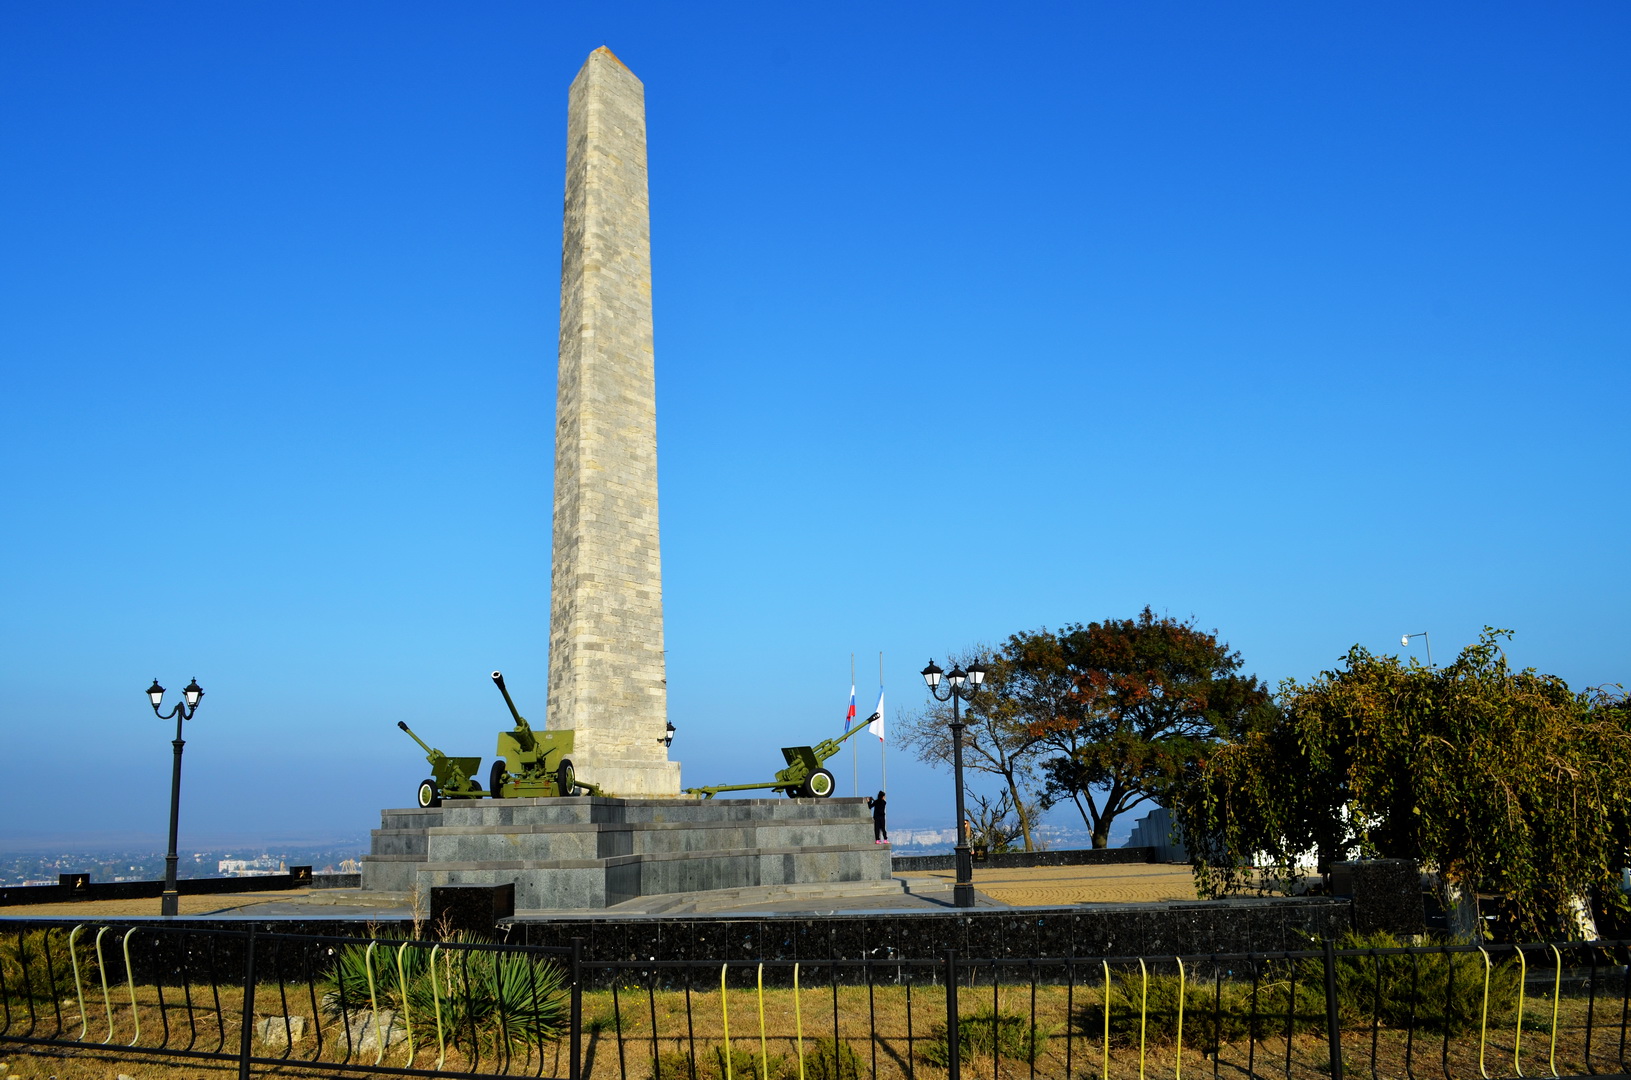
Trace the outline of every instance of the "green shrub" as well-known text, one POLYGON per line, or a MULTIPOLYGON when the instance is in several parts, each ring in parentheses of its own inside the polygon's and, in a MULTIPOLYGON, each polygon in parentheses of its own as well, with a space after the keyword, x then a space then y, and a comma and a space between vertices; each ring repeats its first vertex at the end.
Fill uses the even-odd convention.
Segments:
MULTIPOLYGON (((1182 1036, 1184 1044, 1210 1053, 1223 1043, 1253 1037, 1284 1036, 1289 1020, 1292 1032, 1323 1031, 1324 1009, 1322 990, 1300 971, 1294 987, 1289 965, 1267 963, 1259 969, 1254 1000, 1252 978, 1217 978, 1215 974, 1188 974, 1182 981, 1182 1036)), ((1148 975, 1147 986, 1141 973, 1124 971, 1114 973, 1110 994, 1109 1037, 1112 1044, 1126 1046, 1172 1044, 1179 1036, 1180 979, 1177 974, 1157 973, 1148 975)), ((1103 985, 1086 988, 1073 1021, 1078 1032, 1095 1041, 1103 1038, 1106 1029, 1103 985)))
POLYGON ((609 1032, 621 1032, 619 1019, 613 1013, 601 1013, 593 1016, 583 1017, 582 1022, 582 1032, 587 1035, 597 1035, 609 1032))
MULTIPOLYGON (((1421 953, 1410 955, 1339 957, 1335 969, 1339 1016, 1344 1023, 1369 1025, 1376 1018, 1386 1027, 1406 1027, 1414 1013, 1416 1027, 1456 1034, 1479 1027, 1484 1010, 1486 965, 1483 954, 1475 953, 1421 953)), ((1514 957, 1494 962, 1489 972, 1488 1022, 1508 1023, 1515 1018, 1520 968, 1514 957)), ((1388 933, 1344 936, 1337 946, 1342 949, 1391 949, 1402 944, 1388 933)), ((1324 961, 1313 959, 1303 962, 1304 979, 1311 979, 1323 998, 1324 961)))
MULTIPOLYGON (((732 1047, 729 1060, 731 1080, 762 1080, 767 1073, 771 1080, 798 1080, 797 1062, 781 1055, 767 1054, 762 1067, 759 1055, 743 1048, 732 1047)), ((682 1050, 661 1052, 653 1063, 651 1080, 692 1080, 692 1065, 690 1055, 682 1050)), ((725 1049, 717 1044, 697 1051, 695 1063, 695 1080, 725 1080, 727 1075, 725 1049)))
MULTIPOLYGON (((63 999, 74 993, 74 967, 68 948, 69 931, 62 929, 38 929, 17 934, 11 933, 0 936, 0 974, 8 1000, 46 1002, 63 999)), ((81 983, 87 994, 94 985, 100 993, 100 977, 92 936, 81 934, 75 945, 81 983)))
MULTIPOLYGON (((995 1013, 990 1007, 983 1007, 980 1011, 958 1018, 958 1044, 962 1061, 974 1056, 996 1057, 1033 1062, 1043 1053, 1053 1030, 1051 1026, 1031 1024, 1027 1016, 1008 1012, 995 1013)), ((934 1065, 945 1067, 951 1062, 946 1025, 937 1025, 931 1031, 923 1052, 924 1059, 934 1065)))
MULTIPOLYGON (((1484 1004, 1484 958, 1474 953, 1338 957, 1335 974, 1339 1019, 1347 1026, 1368 1026, 1377 1018, 1384 1027, 1406 1027, 1414 1014, 1417 1028, 1458 1033, 1478 1027, 1484 1004)), ((1325 1027, 1324 961, 1316 956, 1298 963, 1268 962, 1259 967, 1254 1010, 1253 982, 1248 972, 1234 972, 1219 980, 1212 972, 1184 979, 1183 992, 1183 1043, 1209 1053, 1222 1044, 1248 1038, 1282 1037, 1289 1027, 1293 1033, 1320 1033, 1325 1027)), ((1120 970, 1113 974, 1110 996, 1109 1037, 1114 1045, 1137 1046, 1141 1031, 1147 1044, 1170 1044, 1178 1035, 1179 977, 1171 973, 1149 974, 1146 990, 1139 972, 1120 970)), ((1488 1022, 1509 1023, 1514 1019, 1519 968, 1514 960, 1496 962, 1490 971, 1488 1022)), ((1090 986, 1079 992, 1075 1028, 1088 1039, 1102 1040, 1105 1030, 1103 986, 1090 986)), ((1400 942, 1386 934, 1349 935, 1338 942, 1341 949, 1400 948, 1400 942)))
MULTIPOLYGON (((864 1076, 870 1076, 870 1067, 848 1043, 830 1038, 824 1038, 804 1043, 804 1080, 857 1080, 864 1076)), ((791 1075, 797 1077, 796 1061, 791 1075)))

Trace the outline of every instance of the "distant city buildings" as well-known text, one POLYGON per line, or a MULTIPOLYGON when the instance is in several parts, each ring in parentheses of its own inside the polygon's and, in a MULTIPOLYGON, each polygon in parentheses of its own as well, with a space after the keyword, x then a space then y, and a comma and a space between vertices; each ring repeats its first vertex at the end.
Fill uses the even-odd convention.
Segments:
POLYGON ((955 830, 951 828, 937 830, 929 829, 897 829, 891 830, 890 836, 891 842, 894 847, 937 845, 951 845, 955 843, 955 830))
POLYGON ((230 859, 219 860, 217 864, 217 872, 220 876, 233 877, 264 876, 286 872, 286 866, 283 861, 268 855, 263 855, 257 858, 248 860, 230 859))

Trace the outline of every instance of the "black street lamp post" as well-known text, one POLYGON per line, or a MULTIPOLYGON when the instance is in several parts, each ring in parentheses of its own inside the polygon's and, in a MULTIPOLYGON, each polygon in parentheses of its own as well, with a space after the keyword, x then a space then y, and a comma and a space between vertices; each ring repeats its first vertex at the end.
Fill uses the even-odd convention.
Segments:
POLYGON ((150 698, 155 715, 164 720, 174 717, 177 723, 176 736, 173 742, 174 753, 165 882, 161 900, 161 916, 178 915, 177 866, 177 845, 180 777, 184 741, 182 737, 182 722, 192 718, 204 692, 194 678, 183 691, 185 701, 177 703, 169 713, 163 714, 159 712, 165 690, 155 679, 146 692, 150 698))
POLYGON ((932 660, 921 673, 932 696, 938 701, 950 701, 953 706, 953 717, 950 726, 952 740, 956 798, 956 818, 955 875, 953 898, 954 906, 961 908, 974 908, 975 898, 972 876, 972 855, 969 844, 970 840, 965 824, 962 742, 965 725, 960 719, 960 702, 972 702, 982 686, 987 670, 980 662, 972 662, 966 672, 955 664, 951 672, 944 674, 932 660), (941 688, 943 673, 945 677, 945 693, 941 688))

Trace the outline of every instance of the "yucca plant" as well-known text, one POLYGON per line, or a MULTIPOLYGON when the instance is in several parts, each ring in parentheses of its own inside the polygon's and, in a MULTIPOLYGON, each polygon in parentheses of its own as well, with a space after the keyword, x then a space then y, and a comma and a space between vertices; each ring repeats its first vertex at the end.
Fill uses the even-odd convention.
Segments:
POLYGON ((474 1030, 483 1041, 516 1046, 561 1038, 568 1020, 569 1000, 563 968, 525 953, 459 949, 443 951, 437 958, 437 981, 434 991, 428 973, 410 985, 409 1005, 414 1017, 427 1017, 432 1024, 439 1004, 443 1023, 456 1041, 466 1041, 474 1030))
POLYGON ((368 943, 345 946, 335 951, 333 965, 323 982, 322 1008, 331 1016, 367 1012, 376 1001, 380 1008, 401 1009, 404 987, 411 988, 424 974, 428 964, 429 948, 405 945, 401 938, 382 938, 376 944, 370 960, 368 943), (402 966, 398 972, 398 952, 402 966))
MULTIPOLYGON (((326 981, 322 1007, 332 1015, 368 1011, 376 1001, 381 1009, 403 1010, 414 1027, 434 1029, 439 1021, 447 1037, 456 1044, 478 1043, 519 1045, 557 1039, 563 1034, 569 1007, 563 969, 528 954, 481 948, 435 948, 387 940, 379 943, 373 953, 373 989, 370 995, 367 944, 347 946, 338 951, 326 981), (431 952, 436 952, 433 980, 431 952)), ((454 945, 490 945, 472 935, 455 935, 454 945)))

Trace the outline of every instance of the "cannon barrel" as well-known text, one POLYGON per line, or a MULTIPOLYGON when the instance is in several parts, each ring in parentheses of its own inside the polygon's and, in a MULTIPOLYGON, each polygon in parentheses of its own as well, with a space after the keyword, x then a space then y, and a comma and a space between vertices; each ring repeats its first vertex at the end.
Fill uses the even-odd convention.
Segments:
POLYGON ((842 743, 866 728, 873 720, 877 719, 879 714, 875 712, 864 720, 852 725, 850 730, 837 739, 824 740, 811 748, 818 762, 824 762, 837 754, 842 743))
POLYGON ((530 730, 530 725, 519 712, 508 691, 501 672, 493 671, 490 676, 503 696, 507 706, 515 720, 518 728, 530 730))
POLYGON ((437 755, 439 752, 426 744, 402 721, 398 721, 397 726, 406 733, 427 752, 428 755, 437 755))

